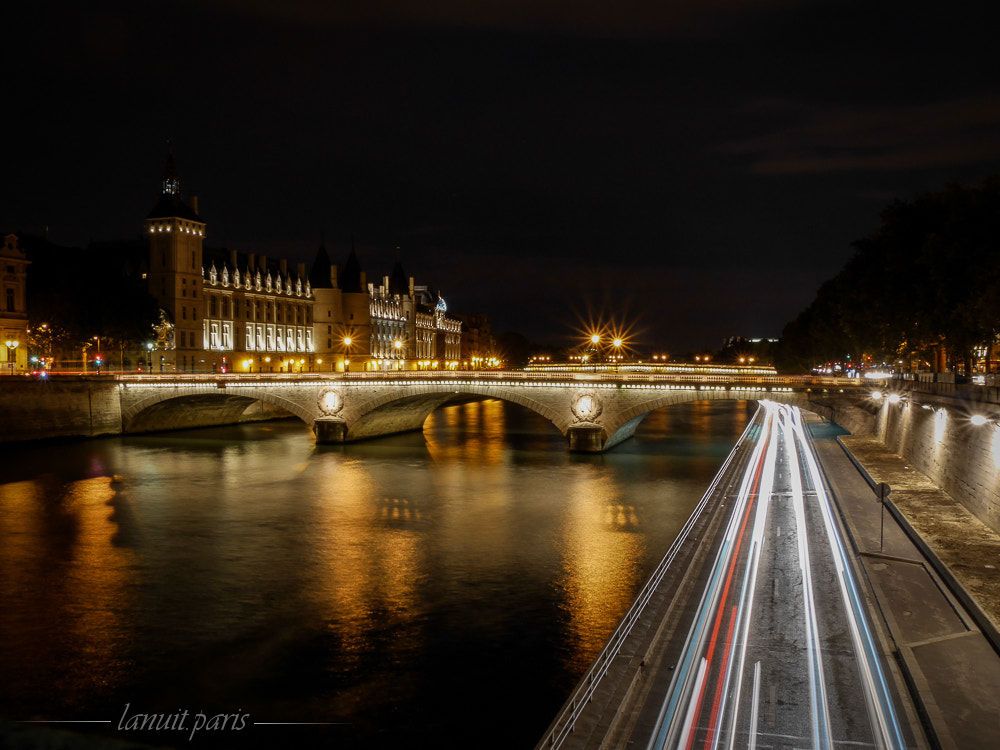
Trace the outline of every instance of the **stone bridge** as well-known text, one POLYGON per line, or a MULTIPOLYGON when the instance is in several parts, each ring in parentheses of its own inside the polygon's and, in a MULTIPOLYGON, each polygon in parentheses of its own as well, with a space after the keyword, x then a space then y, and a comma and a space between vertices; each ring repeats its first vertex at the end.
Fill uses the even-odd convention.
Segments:
POLYGON ((803 377, 765 376, 743 377, 681 376, 623 373, 542 373, 515 371, 505 372, 294 375, 261 375, 119 376, 122 433, 148 432, 184 426, 190 410, 214 409, 218 423, 236 421, 256 401, 295 416, 312 427, 318 443, 340 443, 420 429, 430 412, 448 401, 466 397, 494 398, 519 404, 547 418, 566 437, 570 451, 601 452, 632 436, 640 421, 653 410, 673 404, 704 399, 766 399, 795 404, 829 415, 832 401, 861 400, 867 391, 846 381, 803 377))

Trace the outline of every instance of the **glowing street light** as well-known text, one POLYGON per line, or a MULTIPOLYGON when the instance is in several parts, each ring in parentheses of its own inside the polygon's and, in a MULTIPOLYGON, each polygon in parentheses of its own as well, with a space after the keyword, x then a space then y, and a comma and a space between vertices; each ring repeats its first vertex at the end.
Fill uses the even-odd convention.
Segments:
POLYGON ((20 341, 16 339, 9 339, 5 341, 8 352, 8 363, 11 375, 13 375, 14 371, 16 356, 16 351, 20 344, 20 341))
POLYGON ((983 426, 989 421, 988 418, 982 415, 977 414, 970 417, 970 422, 975 426, 983 426))
POLYGON ((601 340, 601 336, 597 333, 590 334, 590 343, 596 346, 596 345, 600 344, 601 340))
POLYGON ((884 397, 881 391, 876 390, 871 392, 870 396, 874 401, 879 401, 884 397))
POLYGON ((620 338, 617 337, 613 339, 612 344, 615 349, 621 349, 621 346, 622 348, 624 341, 620 338))
POLYGON ((900 395, 896 393, 893 393, 888 396, 888 402, 893 405, 898 404, 902 400, 900 395))

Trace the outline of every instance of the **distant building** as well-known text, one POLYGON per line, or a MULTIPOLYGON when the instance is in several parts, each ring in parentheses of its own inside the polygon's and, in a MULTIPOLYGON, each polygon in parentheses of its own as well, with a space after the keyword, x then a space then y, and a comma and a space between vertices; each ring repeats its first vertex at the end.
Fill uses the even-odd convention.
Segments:
POLYGON ((168 157, 158 202, 144 221, 149 243, 149 289, 164 313, 157 329, 153 371, 269 371, 374 370, 458 367, 461 356, 461 322, 448 316, 445 301, 407 277, 398 261, 380 285, 368 282, 353 247, 342 269, 333 264, 322 242, 308 274, 303 263, 292 267, 284 260, 232 249, 205 249, 206 225, 199 213, 197 198, 184 202, 172 157, 168 157))
POLYGON ((499 358, 497 343, 493 335, 490 318, 483 314, 460 315, 463 325, 461 344, 461 360, 477 364, 483 361, 499 358))
POLYGON ((2 271, 2 296, 0 302, 0 357, 1 374, 23 372, 27 369, 28 345, 28 321, 26 296, 27 286, 27 268, 30 262, 18 243, 18 237, 14 234, 7 234, 3 240, 3 244, 0 248, 0 271, 2 271))

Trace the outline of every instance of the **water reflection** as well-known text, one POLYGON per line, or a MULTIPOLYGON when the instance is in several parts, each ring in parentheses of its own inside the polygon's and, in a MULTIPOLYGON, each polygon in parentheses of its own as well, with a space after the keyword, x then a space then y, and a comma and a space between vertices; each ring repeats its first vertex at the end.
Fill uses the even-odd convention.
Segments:
POLYGON ((117 478, 105 476, 59 484, 52 476, 45 476, 34 482, 19 482, 0 485, 0 599, 4 602, 1 673, 22 675, 22 693, 46 702, 54 683, 65 688, 69 697, 113 690, 129 667, 127 612, 135 605, 131 597, 135 580, 134 555, 118 541, 121 518, 128 515, 124 500, 116 496, 117 478), (27 598, 32 603, 30 608, 15 606, 27 598))
POLYGON ((572 660, 572 670, 581 671, 587 667, 630 604, 635 592, 645 550, 644 539, 637 533, 637 517, 633 507, 626 508, 622 489, 617 486, 614 475, 598 466, 578 466, 570 489, 570 501, 567 509, 565 534, 566 606, 571 629, 578 646, 572 660))
POLYGON ((281 735, 285 744, 361 747, 407 744, 518 747, 532 744, 614 627, 693 507, 747 418, 747 405, 715 402, 676 407, 652 414, 635 437, 605 456, 571 456, 559 431, 538 415, 496 400, 449 405, 432 414, 423 431, 333 449, 314 446, 306 428, 294 422, 14 449, 0 494, 0 669, 0 717, 98 716, 130 702, 155 710, 194 704, 221 711, 243 708, 262 721, 348 721, 331 735, 281 735))

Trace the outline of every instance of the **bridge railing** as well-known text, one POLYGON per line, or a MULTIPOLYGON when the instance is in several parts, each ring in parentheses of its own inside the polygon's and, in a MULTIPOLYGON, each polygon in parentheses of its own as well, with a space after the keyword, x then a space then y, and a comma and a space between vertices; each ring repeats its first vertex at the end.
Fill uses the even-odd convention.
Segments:
POLYGON ((426 371, 291 373, 215 373, 123 374, 109 376, 122 383, 216 383, 239 382, 293 383, 310 382, 424 382, 529 383, 612 383, 629 384, 658 383, 781 386, 800 388, 816 387, 841 389, 870 387, 870 383, 844 377, 814 376, 714 374, 607 372, 549 372, 508 370, 504 371, 426 371))

